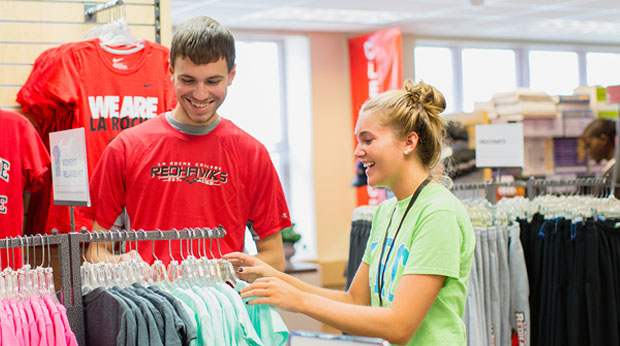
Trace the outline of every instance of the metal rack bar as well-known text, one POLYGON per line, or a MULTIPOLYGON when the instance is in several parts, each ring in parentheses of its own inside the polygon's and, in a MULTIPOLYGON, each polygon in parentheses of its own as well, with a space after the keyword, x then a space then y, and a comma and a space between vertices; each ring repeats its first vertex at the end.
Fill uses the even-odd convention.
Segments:
POLYGON ((82 257, 80 251, 82 244, 96 242, 115 242, 138 241, 172 240, 187 239, 222 239, 226 234, 225 229, 220 225, 215 228, 187 228, 180 230, 173 229, 164 231, 160 230, 147 231, 141 230, 136 231, 118 230, 85 232, 81 233, 69 233, 69 238, 71 259, 72 279, 72 284, 75 309, 79 311, 80 318, 75 327, 71 325, 79 345, 85 345, 85 330, 83 322, 83 312, 81 272, 80 270, 82 257))
POLYGON ((496 196, 495 192, 498 187, 522 187, 526 188, 526 194, 529 199, 533 199, 537 194, 537 190, 541 188, 552 187, 577 186, 577 187, 598 186, 609 187, 610 180, 606 178, 580 178, 564 180, 530 179, 526 180, 517 180, 510 182, 503 182, 489 181, 481 183, 475 183, 455 184, 452 188, 453 191, 475 190, 485 190, 487 199, 494 204, 496 201, 496 196))
POLYGON ((119 6, 124 4, 124 0, 113 0, 106 3, 97 6, 96 3, 84 3, 84 17, 86 22, 96 22, 96 14, 98 13, 114 7, 119 6))
POLYGON ((155 39, 156 43, 161 43, 161 17, 160 12, 161 8, 160 4, 160 0, 154 0, 155 28, 155 39))

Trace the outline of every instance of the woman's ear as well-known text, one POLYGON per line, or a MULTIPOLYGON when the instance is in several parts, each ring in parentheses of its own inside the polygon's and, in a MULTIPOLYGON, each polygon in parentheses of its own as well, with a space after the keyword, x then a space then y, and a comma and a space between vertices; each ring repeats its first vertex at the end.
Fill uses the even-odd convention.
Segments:
POLYGON ((417 146, 419 138, 418 134, 416 132, 412 132, 406 137, 404 145, 405 144, 403 152, 406 156, 407 155, 415 150, 417 146))

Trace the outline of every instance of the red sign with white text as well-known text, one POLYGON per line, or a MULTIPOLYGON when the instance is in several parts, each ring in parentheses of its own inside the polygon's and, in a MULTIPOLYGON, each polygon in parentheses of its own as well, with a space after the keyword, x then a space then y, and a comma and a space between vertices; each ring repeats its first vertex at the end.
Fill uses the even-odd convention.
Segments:
MULTIPOLYGON (((399 28, 392 28, 365 35, 348 39, 349 49, 353 123, 355 127, 361 106, 369 99, 387 90, 401 89, 403 84, 402 61, 402 48, 401 33, 399 28)), ((376 205, 385 199, 385 193, 368 185, 357 188, 357 206, 364 205, 376 205)), ((358 144, 354 136, 354 147, 358 144)))

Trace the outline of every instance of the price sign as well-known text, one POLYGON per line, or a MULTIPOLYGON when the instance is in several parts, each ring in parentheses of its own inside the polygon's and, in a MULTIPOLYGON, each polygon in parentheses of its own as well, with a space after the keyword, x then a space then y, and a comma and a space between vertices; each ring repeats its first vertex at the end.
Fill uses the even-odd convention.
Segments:
POLYGON ((516 123, 512 124, 476 125, 475 132, 476 145, 475 149, 476 157, 476 166, 490 168, 513 167, 523 167, 524 157, 523 123, 516 123))
POLYGON ((53 195, 54 205, 63 205, 90 206, 89 186, 85 139, 85 133, 84 128, 76 128, 76 129, 54 132, 50 133, 50 144, 52 163, 52 175, 53 195))

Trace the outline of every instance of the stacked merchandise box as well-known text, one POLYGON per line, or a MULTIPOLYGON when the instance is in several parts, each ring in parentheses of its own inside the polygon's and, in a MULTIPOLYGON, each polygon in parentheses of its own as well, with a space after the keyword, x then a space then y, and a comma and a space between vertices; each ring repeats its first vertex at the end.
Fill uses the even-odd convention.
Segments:
POLYGON ((618 105, 615 103, 607 103, 607 97, 606 88, 599 86, 580 86, 574 90, 574 94, 581 95, 588 95, 590 107, 595 118, 610 119, 614 119, 618 117, 618 105))

